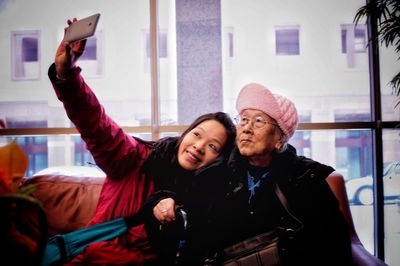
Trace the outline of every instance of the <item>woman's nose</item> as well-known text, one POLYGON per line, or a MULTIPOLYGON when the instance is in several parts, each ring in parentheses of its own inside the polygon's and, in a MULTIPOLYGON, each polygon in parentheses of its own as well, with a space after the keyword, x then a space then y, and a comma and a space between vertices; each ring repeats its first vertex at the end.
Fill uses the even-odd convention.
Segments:
POLYGON ((253 124, 250 120, 248 123, 242 126, 242 132, 247 133, 251 132, 251 131, 253 128, 253 124))
POLYGON ((197 152, 201 154, 204 154, 205 148, 205 143, 202 141, 198 141, 200 142, 195 143, 194 147, 197 152))

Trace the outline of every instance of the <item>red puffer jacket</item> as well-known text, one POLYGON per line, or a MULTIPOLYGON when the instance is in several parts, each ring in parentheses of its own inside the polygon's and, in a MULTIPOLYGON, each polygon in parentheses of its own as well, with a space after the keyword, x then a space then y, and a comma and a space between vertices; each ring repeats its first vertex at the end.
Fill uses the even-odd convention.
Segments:
MULTIPOLYGON (((59 100, 63 103, 68 116, 78 130, 99 167, 105 172, 107 176, 101 192, 95 215, 89 222, 88 226, 121 217, 133 215, 138 211, 145 201, 154 191, 154 183, 152 178, 144 174, 141 170, 144 162, 151 150, 151 146, 138 141, 121 129, 105 112, 103 107, 80 74, 80 68, 74 68, 73 73, 67 80, 59 81, 56 76, 54 63, 49 70, 49 76, 59 100)), ((129 233, 121 236, 112 241, 95 243, 86 248, 84 252, 74 259, 71 264, 84 262, 86 264, 120 264, 143 265, 145 260, 151 260, 156 257, 155 253, 150 244, 143 226, 131 228, 129 233)))

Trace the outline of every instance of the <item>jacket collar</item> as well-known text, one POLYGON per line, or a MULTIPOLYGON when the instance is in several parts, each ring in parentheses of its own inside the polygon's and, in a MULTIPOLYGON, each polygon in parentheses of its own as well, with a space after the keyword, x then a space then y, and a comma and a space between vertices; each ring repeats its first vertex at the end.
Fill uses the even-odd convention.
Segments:
MULTIPOLYGON (((310 159, 308 159, 302 156, 297 156, 296 149, 291 145, 289 143, 287 148, 284 152, 280 153, 275 153, 273 156, 270 167, 271 167, 270 177, 279 183, 285 183, 291 180, 294 180, 304 175, 316 162, 310 159)), ((227 164, 231 174, 230 179, 231 182, 239 183, 248 182, 244 179, 247 178, 246 171, 248 163, 246 158, 240 154, 239 150, 236 146, 232 152, 228 160, 227 164)))
MULTIPOLYGON (((248 164, 247 158, 241 155, 237 146, 235 146, 229 157, 228 162, 228 168, 232 170, 232 172, 238 172, 239 168, 247 168, 247 162, 248 164)), ((295 160, 297 156, 296 154, 296 150, 292 145, 288 144, 288 147, 284 152, 280 153, 275 153, 273 154, 273 158, 271 163, 271 167, 281 164, 285 162, 295 160)))

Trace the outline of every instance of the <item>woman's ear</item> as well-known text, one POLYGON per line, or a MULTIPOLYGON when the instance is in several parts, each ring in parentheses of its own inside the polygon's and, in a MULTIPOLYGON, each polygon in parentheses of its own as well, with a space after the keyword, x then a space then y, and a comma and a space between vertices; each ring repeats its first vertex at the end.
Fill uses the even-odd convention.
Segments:
POLYGON ((277 138, 275 145, 274 144, 275 149, 279 152, 283 147, 285 143, 284 135, 283 134, 279 128, 277 128, 276 133, 276 140, 277 138))
POLYGON ((280 151, 282 148, 284 144, 283 139, 281 136, 279 139, 275 144, 275 149, 278 151, 280 151))

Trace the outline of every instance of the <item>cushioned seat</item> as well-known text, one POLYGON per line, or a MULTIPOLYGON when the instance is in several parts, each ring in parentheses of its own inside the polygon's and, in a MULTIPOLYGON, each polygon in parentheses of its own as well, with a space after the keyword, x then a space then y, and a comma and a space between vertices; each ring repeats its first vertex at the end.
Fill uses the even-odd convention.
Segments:
POLYGON ((41 201, 44 207, 48 222, 48 232, 49 236, 58 233, 67 233, 85 226, 94 213, 96 208, 101 188, 105 178, 79 177, 59 175, 40 175, 24 179, 24 185, 35 184, 35 190, 31 195, 41 201))

